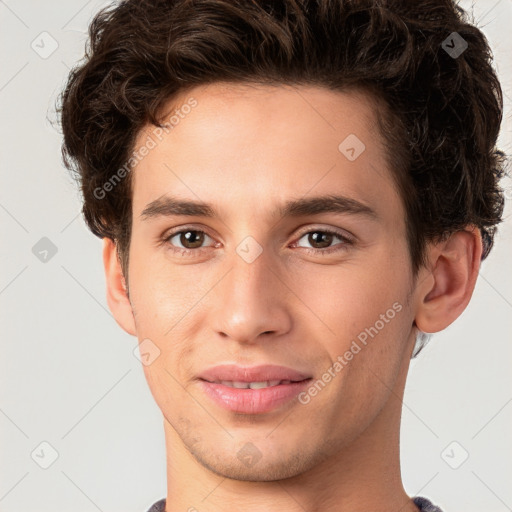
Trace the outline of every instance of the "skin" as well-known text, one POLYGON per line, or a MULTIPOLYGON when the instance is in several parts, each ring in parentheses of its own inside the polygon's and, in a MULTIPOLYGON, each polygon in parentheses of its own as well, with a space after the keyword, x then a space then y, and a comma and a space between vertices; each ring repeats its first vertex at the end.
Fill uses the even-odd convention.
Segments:
MULTIPOLYGON (((144 370, 152 395, 163 413, 167 455, 167 512, 243 510, 250 512, 289 511, 417 511, 402 485, 399 460, 399 435, 402 398, 417 329, 432 333, 445 328, 461 314, 471 297, 479 267, 482 245, 478 230, 470 226, 442 242, 428 245, 428 265, 413 276, 405 232, 405 214, 375 123, 375 104, 362 92, 334 92, 321 88, 217 83, 192 89, 169 103, 169 110, 194 97, 198 103, 133 170, 133 226, 129 257, 129 297, 113 241, 103 240, 108 304, 120 326, 140 341, 149 338, 161 352, 144 370), (206 368, 223 363, 284 365, 320 378, 366 329, 373 325, 397 302, 402 308, 306 405, 294 400, 267 414, 237 414, 220 408, 204 394, 196 377, 206 368), (285 219, 273 210, 287 200, 337 193, 371 206, 377 216, 330 212, 285 219), (140 216, 147 205, 165 194, 213 204, 217 217, 158 216, 144 219, 140 216), (337 147, 350 134, 355 134, 367 147, 355 161, 349 161, 337 147), (199 252, 178 235, 162 242, 172 229, 181 227, 206 232, 199 252), (263 251, 251 264, 238 255, 236 248, 248 235, 255 239, 263 251), (335 229, 353 238, 350 244, 335 236, 323 246, 310 235, 323 229, 335 229), (256 447, 261 457, 252 467, 244 464, 236 455, 248 442, 256 447), (185 247, 192 253, 184 257, 176 252, 185 247), (319 254, 331 248, 336 249, 328 255, 319 254)), ((142 145, 154 127, 141 130, 136 146, 142 145)))

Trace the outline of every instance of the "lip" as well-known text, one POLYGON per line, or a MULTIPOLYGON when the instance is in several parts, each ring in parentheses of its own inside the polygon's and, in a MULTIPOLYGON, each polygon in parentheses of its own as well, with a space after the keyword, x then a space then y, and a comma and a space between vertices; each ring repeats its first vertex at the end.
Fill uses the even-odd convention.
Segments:
POLYGON ((220 381, 258 382, 274 380, 280 380, 301 381, 312 377, 312 376, 287 367, 274 365, 262 365, 250 367, 245 367, 232 364, 226 364, 213 367, 206 370, 199 375, 200 379, 211 382, 220 381))
POLYGON ((204 393, 217 405, 233 412, 245 414, 261 414, 269 412, 293 400, 303 389, 307 387, 312 379, 310 375, 282 366, 266 365, 251 367, 242 367, 235 365, 220 365, 207 370, 200 375, 199 382, 204 393), (216 381, 260 382, 273 380, 296 381, 260 389, 244 389, 231 387, 216 381))

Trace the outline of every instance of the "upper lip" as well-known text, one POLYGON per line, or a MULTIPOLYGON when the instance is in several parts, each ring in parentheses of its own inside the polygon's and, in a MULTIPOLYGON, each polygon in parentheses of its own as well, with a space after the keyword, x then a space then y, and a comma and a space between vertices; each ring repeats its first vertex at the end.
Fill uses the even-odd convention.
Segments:
POLYGON ((202 372, 199 376, 199 378, 210 382, 223 381, 252 382, 261 382, 273 380, 280 380, 301 381, 310 378, 311 376, 287 367, 272 365, 264 365, 248 367, 240 366, 232 364, 225 364, 212 367, 202 372))

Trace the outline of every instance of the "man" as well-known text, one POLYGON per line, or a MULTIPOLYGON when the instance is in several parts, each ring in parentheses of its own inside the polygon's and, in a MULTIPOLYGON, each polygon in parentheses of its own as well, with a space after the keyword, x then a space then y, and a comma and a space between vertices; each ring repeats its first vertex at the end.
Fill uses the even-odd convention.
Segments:
POLYGON ((501 88, 489 60, 486 40, 451 1, 317 1, 129 0, 99 13, 91 23, 88 57, 71 75, 62 97, 63 152, 66 164, 77 173, 84 197, 83 213, 92 231, 103 238, 108 305, 120 326, 139 340, 146 378, 165 421, 168 495, 153 506, 150 512, 205 511, 440 511, 427 498, 407 496, 402 484, 399 455, 401 405, 410 359, 420 351, 426 333, 436 333, 451 324, 468 305, 482 259, 488 255, 504 207, 500 185, 504 156, 495 146, 502 114, 501 88))

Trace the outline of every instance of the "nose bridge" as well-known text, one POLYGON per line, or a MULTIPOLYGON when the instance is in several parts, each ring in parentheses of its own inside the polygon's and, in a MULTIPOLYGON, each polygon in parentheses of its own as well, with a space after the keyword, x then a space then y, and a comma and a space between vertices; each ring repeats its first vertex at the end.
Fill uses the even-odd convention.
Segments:
POLYGON ((225 298, 241 299, 245 302, 252 301, 254 297, 265 295, 266 291, 266 285, 274 274, 270 270, 271 265, 275 265, 272 258, 271 249, 262 245, 252 235, 246 235, 237 245, 232 247, 231 253, 229 257, 229 263, 231 270, 229 274, 229 286, 230 292, 225 298))
POLYGON ((240 243, 232 257, 232 269, 230 278, 232 281, 232 291, 231 296, 235 299, 243 299, 244 303, 260 297, 263 299, 267 295, 269 282, 276 277, 271 270, 272 258, 268 248, 264 251, 262 246, 251 237, 247 237, 247 239, 240 243))
POLYGON ((258 311, 262 313, 266 306, 270 306, 269 301, 269 284, 273 275, 270 269, 271 261, 271 257, 268 251, 263 251, 263 248, 252 239, 243 242, 237 247, 236 252, 231 259, 231 266, 232 270, 229 275, 229 281, 227 293, 225 296, 226 302, 233 310, 237 309, 241 313, 247 310, 247 315, 249 311, 258 311))

